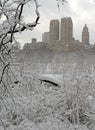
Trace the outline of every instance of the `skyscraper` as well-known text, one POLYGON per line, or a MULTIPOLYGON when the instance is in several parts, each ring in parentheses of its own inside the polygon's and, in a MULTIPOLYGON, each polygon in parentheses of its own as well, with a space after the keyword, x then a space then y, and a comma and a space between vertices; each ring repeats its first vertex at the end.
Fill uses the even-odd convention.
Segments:
POLYGON ((87 25, 85 24, 84 28, 83 26, 82 37, 82 42, 85 44, 89 44, 89 31, 87 25))
POLYGON ((59 21, 57 20, 51 20, 50 23, 50 32, 49 39, 49 43, 52 44, 52 42, 57 41, 55 40, 59 40, 59 21))
MULTIPOLYGON (((50 21, 49 36, 49 45, 48 43, 47 48, 54 50, 60 51, 58 50, 65 51, 70 51, 77 50, 83 47, 82 41, 81 43, 80 41, 75 39, 73 36, 73 22, 71 18, 72 17, 66 17, 68 18, 63 18, 61 19, 61 23, 59 23, 59 20, 52 20, 50 21), (60 30, 59 28, 60 26, 60 30)), ((86 43, 89 43, 89 37, 88 33, 89 35, 88 28, 86 27, 84 27, 83 32, 83 38, 86 43)))
POLYGON ((68 44, 72 43, 73 33, 73 26, 72 19, 70 18, 62 18, 61 21, 61 41, 63 41, 68 44))
POLYGON ((44 32, 42 36, 42 42, 47 43, 49 43, 49 32, 44 32))

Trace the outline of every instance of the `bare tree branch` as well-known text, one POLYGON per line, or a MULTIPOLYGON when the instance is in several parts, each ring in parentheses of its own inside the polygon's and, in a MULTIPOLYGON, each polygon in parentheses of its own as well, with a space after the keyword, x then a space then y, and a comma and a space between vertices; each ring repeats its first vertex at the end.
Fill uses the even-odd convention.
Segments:
POLYGON ((6 69, 10 64, 8 62, 8 64, 4 66, 2 73, 0 80, 0 84, 1 84, 4 74, 6 69))

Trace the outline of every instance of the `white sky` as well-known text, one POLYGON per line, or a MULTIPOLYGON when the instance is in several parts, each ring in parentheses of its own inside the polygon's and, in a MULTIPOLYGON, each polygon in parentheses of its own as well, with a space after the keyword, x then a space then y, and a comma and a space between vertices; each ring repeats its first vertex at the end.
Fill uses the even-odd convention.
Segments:
MULTIPOLYGON (((75 38, 80 40, 81 42, 81 34, 84 24, 87 24, 89 29, 90 35, 90 43, 93 44, 95 43, 95 3, 93 1, 95 0, 68 0, 68 3, 62 6, 60 6, 60 12, 57 7, 57 3, 56 0, 38 0, 38 1, 41 6, 39 9, 40 15, 40 19, 39 23, 41 23, 32 31, 26 31, 20 34, 21 35, 17 34, 17 36, 16 36, 18 40, 21 44, 22 47, 25 44, 23 43, 31 42, 31 39, 35 37, 36 39, 37 37, 38 41, 41 41, 42 37, 42 33, 49 31, 49 23, 51 19, 59 19, 59 20, 63 17, 72 17, 73 23, 74 36, 75 38)), ((33 21, 36 16, 34 10, 34 5, 35 4, 31 3, 27 5, 24 11, 24 18, 26 22, 33 22, 33 21)))

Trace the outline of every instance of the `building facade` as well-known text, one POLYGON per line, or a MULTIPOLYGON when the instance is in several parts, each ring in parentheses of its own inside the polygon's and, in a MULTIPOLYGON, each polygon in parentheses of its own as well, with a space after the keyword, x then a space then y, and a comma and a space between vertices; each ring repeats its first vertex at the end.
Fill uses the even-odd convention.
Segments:
POLYGON ((62 18, 61 21, 61 41, 63 41, 68 44, 72 43, 73 35, 73 26, 72 19, 70 18, 62 18))
POLYGON ((59 20, 51 20, 50 23, 50 29, 49 27, 50 32, 49 35, 50 33, 49 38, 49 43, 51 44, 56 41, 59 40, 59 20))
POLYGON ((49 32, 44 32, 42 35, 42 42, 47 43, 49 43, 49 32))
POLYGON ((84 28, 83 26, 82 37, 82 43, 85 44, 89 44, 89 31, 87 25, 85 24, 84 28))

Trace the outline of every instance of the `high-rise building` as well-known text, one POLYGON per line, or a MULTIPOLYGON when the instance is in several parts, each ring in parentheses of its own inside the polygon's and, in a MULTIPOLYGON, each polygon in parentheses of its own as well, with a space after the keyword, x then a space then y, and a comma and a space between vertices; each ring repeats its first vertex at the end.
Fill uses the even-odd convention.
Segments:
POLYGON ((47 44, 47 48, 54 50, 60 51, 58 50, 65 51, 70 51, 77 50, 81 49, 84 45, 82 43, 90 45, 89 44, 89 33, 87 25, 85 25, 84 29, 83 27, 82 38, 82 42, 79 42, 81 41, 75 39, 73 36, 73 22, 71 18, 72 17, 66 17, 68 18, 63 18, 61 19, 61 23, 59 23, 59 20, 52 20, 50 21, 49 40, 49 44, 47 44), (59 28, 60 25, 60 30, 59 28))
POLYGON ((44 32, 42 36, 42 42, 47 43, 49 43, 49 32, 44 32))
POLYGON ((52 42, 59 40, 59 20, 51 20, 50 23, 50 32, 49 39, 49 43, 52 44, 52 42))
POLYGON ((82 37, 82 43, 87 44, 89 44, 89 31, 87 25, 85 24, 84 28, 83 26, 82 37))
POLYGON ((61 41, 63 41, 68 44, 72 43, 73 35, 73 26, 72 19, 70 18, 62 18, 61 21, 61 41))

